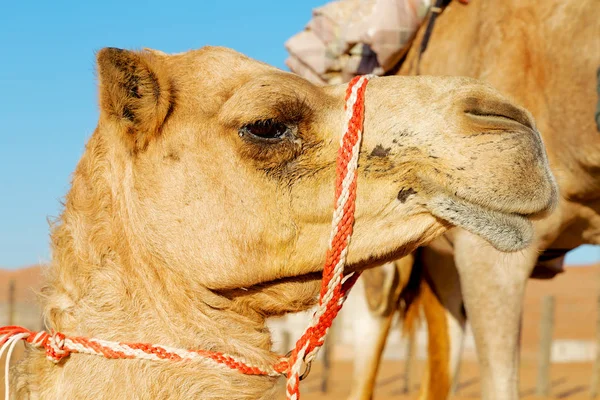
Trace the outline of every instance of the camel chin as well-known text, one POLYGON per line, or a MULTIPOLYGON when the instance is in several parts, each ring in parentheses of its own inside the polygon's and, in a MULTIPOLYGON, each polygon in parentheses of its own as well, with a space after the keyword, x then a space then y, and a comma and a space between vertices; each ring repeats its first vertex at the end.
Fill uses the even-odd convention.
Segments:
POLYGON ((436 216, 481 237, 487 241, 496 249, 503 252, 514 252, 522 250, 531 244, 534 232, 532 223, 528 217, 517 213, 507 213, 484 207, 451 195, 433 197, 427 204, 428 209, 436 216))

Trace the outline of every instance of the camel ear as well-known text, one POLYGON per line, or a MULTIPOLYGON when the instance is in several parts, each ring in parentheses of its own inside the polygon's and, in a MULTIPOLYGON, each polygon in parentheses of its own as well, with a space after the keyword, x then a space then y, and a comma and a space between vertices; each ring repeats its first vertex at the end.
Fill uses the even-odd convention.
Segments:
POLYGON ((101 113, 118 123, 137 151, 146 147, 152 138, 158 135, 172 105, 172 90, 168 73, 158 56, 148 52, 136 52, 113 48, 104 48, 97 53, 97 62, 101 113))

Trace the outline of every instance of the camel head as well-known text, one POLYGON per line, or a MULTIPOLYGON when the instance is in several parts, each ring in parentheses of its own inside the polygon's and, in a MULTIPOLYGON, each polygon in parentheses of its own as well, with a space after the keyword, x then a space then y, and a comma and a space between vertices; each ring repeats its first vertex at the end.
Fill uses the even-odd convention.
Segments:
MULTIPOLYGON (((164 271, 173 271, 212 290, 230 290, 316 274, 321 270, 329 238, 333 206, 336 157, 343 128, 345 86, 318 87, 301 78, 253 60, 228 49, 210 47, 174 55, 147 50, 136 52, 105 47, 97 55, 101 112, 98 127, 77 170, 66 208, 72 219, 93 199, 108 214, 83 236, 106 232, 107 247, 127 259, 164 265, 164 271)), ((531 219, 550 211, 556 202, 556 187, 546 159, 545 150, 530 114, 483 83, 467 78, 385 77, 372 80, 367 87, 363 143, 359 163, 355 229, 348 257, 349 271, 404 255, 456 225, 481 236, 502 251, 515 251, 527 246, 532 236, 531 219)), ((74 235, 84 224, 72 223, 74 235)))

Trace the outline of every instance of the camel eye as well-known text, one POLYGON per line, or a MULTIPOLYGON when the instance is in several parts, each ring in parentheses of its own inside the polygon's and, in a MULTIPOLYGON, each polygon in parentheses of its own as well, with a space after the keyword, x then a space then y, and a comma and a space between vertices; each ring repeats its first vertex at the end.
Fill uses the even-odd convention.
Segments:
POLYGON ((253 136, 253 137, 265 140, 276 140, 284 137, 290 132, 290 128, 285 124, 272 120, 262 120, 244 126, 239 130, 239 134, 241 137, 247 135, 253 136))

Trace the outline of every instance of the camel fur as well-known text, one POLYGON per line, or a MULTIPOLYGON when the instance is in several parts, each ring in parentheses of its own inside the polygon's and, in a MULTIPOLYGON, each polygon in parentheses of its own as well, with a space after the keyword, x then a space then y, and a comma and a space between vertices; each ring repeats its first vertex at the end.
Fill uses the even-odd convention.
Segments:
MULTIPOLYGON (((321 87, 227 49, 209 47, 174 55, 148 50, 138 51, 104 48, 97 53, 100 114, 98 124, 74 173, 62 214, 51 228, 52 258, 43 292, 46 327, 68 335, 219 351, 264 363, 275 362, 265 318, 307 309, 315 303, 331 225, 336 158, 344 121, 344 85, 321 87)), ((540 136, 528 111, 513 104, 488 85, 467 78, 391 77, 374 79, 366 90, 364 137, 359 164, 355 224, 346 273, 402 257, 456 225, 466 226, 503 250, 518 251, 531 241, 531 220, 554 209, 558 197, 540 136)), ((273 399, 282 393, 276 378, 251 376, 202 362, 159 362, 139 360, 112 360, 76 353, 54 366, 40 350, 31 349, 13 371, 17 399, 156 399, 160 398, 245 399, 273 399)))

